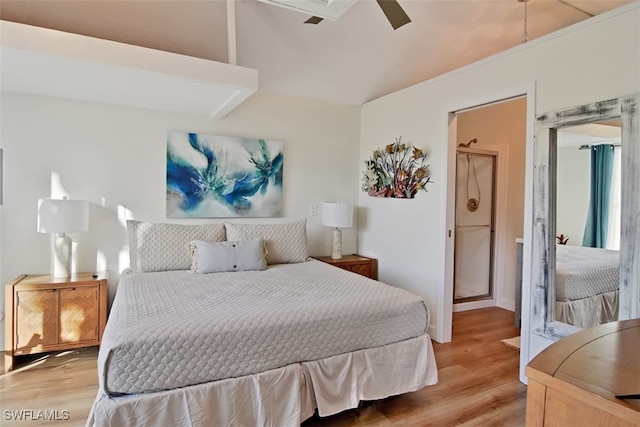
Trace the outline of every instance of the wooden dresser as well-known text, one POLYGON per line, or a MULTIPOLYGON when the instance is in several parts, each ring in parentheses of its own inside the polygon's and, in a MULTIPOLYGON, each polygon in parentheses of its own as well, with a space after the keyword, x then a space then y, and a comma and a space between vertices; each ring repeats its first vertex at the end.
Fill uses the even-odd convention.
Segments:
POLYGON ((640 399, 619 399, 615 395, 631 395, 640 393, 640 319, 614 322, 584 330, 562 339, 551 345, 532 360, 526 368, 526 375, 529 379, 526 409, 526 423, 527 427, 540 426, 596 426, 617 427, 640 426, 640 399))
POLYGON ((352 272, 377 280, 377 259, 362 256, 354 254, 355 255, 345 255, 340 259, 332 259, 330 256, 316 257, 315 258, 321 261, 352 272))
POLYGON ((22 275, 5 285, 5 371, 13 370, 15 357, 23 355, 99 345, 107 318, 107 306, 108 292, 106 275, 93 277, 92 273, 79 273, 67 278, 55 278, 49 275, 22 275))

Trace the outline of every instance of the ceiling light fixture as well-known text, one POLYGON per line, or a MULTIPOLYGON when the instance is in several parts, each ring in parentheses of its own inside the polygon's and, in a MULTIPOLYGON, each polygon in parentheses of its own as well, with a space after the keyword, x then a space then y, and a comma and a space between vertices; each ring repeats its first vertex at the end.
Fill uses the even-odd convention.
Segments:
POLYGON ((316 17, 329 20, 334 21, 343 15, 350 7, 354 5, 357 0, 333 0, 329 1, 325 0, 258 0, 258 1, 269 4, 312 15, 316 17))
MULTIPOLYGON (((312 15, 311 17, 304 22, 307 24, 318 24, 325 19, 335 21, 359 0, 258 0, 258 1, 312 15)), ((376 2, 381 9, 394 30, 396 30, 412 21, 400 5, 397 0, 376 0, 376 2)))

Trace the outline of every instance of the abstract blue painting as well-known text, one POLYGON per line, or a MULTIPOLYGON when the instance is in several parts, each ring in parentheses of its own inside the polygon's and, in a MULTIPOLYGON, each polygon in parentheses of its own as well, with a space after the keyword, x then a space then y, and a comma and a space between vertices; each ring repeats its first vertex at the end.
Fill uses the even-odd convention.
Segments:
POLYGON ((282 215, 283 143, 279 141, 200 134, 174 131, 169 133, 167 144, 167 186, 166 195, 167 217, 173 218, 204 217, 226 218, 231 217, 277 217, 282 215))

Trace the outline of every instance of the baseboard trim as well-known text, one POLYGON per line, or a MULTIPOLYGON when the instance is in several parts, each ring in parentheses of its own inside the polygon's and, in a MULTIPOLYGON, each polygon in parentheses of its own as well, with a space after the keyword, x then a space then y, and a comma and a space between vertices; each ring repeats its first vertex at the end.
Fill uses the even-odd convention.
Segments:
POLYGON ((496 306, 496 301, 493 299, 489 299, 487 300, 476 301, 461 303, 457 303, 453 304, 453 312, 459 312, 477 309, 483 308, 494 307, 496 306))

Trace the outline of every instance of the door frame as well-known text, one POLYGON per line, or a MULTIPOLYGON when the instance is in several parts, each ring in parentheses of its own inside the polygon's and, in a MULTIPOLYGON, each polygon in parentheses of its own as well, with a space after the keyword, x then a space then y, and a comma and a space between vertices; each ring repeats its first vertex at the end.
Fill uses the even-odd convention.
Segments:
POLYGON ((442 234, 444 242, 444 250, 443 259, 445 266, 445 277, 439 298, 442 308, 439 312, 436 327, 436 333, 441 342, 450 342, 452 329, 453 297, 453 240, 454 212, 455 196, 451 196, 453 183, 455 179, 455 154, 457 146, 457 133, 456 112, 504 101, 518 97, 525 97, 527 102, 526 121, 526 158, 524 198, 523 263, 522 306, 522 317, 520 363, 520 380, 525 383, 524 368, 529 360, 530 320, 531 256, 532 222, 533 148, 536 107, 536 82, 531 82, 522 86, 491 93, 479 98, 464 100, 443 110, 442 117, 443 133, 449 136, 442 143, 442 152, 447 154, 442 159, 443 177, 447 178, 447 190, 442 196, 441 200, 444 207, 445 216, 442 226, 442 234))

